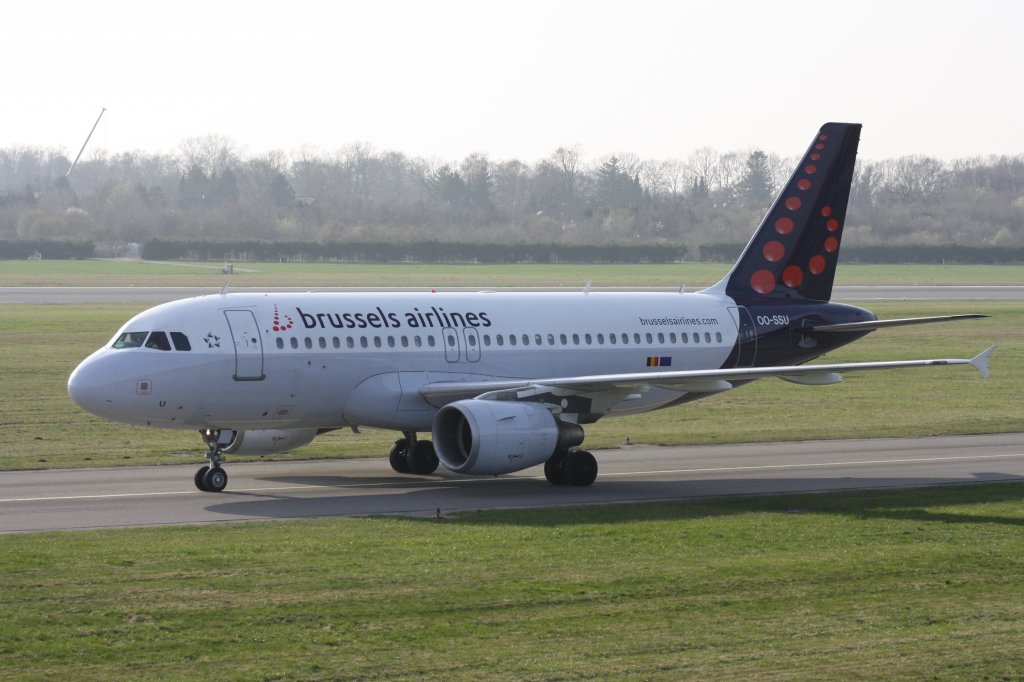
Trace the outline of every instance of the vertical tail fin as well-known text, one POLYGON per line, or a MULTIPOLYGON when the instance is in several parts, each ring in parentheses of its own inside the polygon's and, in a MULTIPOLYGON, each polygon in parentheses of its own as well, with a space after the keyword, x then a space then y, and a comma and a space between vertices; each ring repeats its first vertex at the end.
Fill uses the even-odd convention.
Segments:
POLYGON ((762 299, 808 299, 826 301, 830 299, 852 180, 861 124, 826 123, 820 130, 729 274, 709 291, 724 293, 735 300, 747 302, 762 299))

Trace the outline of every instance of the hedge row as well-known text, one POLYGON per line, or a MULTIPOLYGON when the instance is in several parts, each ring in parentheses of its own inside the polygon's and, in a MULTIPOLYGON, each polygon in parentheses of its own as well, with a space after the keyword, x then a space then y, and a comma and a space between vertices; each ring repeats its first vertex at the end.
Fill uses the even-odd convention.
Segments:
POLYGON ((39 257, 50 260, 60 260, 85 259, 93 257, 95 250, 94 243, 90 241, 34 241, 0 240, 0 259, 13 260, 20 260, 39 257))
POLYGON ((514 244, 460 243, 430 241, 407 243, 361 242, 335 242, 316 244, 304 242, 226 242, 150 240, 143 245, 141 255, 146 260, 196 260, 213 261, 227 259, 239 261, 355 262, 506 263, 667 263, 681 261, 687 253, 686 246, 642 245, 618 245, 514 244))
MULTIPOLYGON (((1024 247, 966 246, 949 245, 935 246, 922 245, 858 246, 842 246, 840 258, 841 262, 849 263, 922 264, 1011 264, 1024 263, 1024 247)), ((711 262, 733 262, 740 254, 745 244, 731 243, 719 243, 700 246, 700 260, 711 262)))
MULTIPOLYGON (((243 262, 364 262, 493 263, 668 263, 682 261, 689 251, 685 246, 645 245, 487 244, 437 242, 433 241, 397 244, 378 242, 312 244, 308 243, 171 241, 153 239, 142 245, 141 256, 148 260, 191 260, 214 261, 226 259, 243 262)), ((895 246, 844 246, 841 259, 847 263, 993 264, 1024 264, 1024 247, 899 245, 895 246)), ((0 260, 20 260, 38 256, 50 260, 88 259, 95 255, 95 244, 90 241, 34 241, 0 240, 0 260)), ((738 257, 745 245, 737 243, 718 243, 700 246, 699 260, 713 262, 731 262, 738 257)))

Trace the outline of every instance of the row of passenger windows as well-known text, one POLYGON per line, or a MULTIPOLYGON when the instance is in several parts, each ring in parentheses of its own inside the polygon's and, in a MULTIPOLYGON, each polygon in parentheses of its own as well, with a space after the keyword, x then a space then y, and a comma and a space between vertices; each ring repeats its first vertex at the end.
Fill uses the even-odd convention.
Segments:
POLYGON ((159 350, 168 351, 172 350, 172 341, 174 350, 183 351, 191 351, 191 345, 188 338, 184 333, 176 332, 153 331, 153 332, 141 331, 137 332, 124 332, 112 343, 112 348, 117 349, 135 348, 142 347, 159 350))
MULTIPOLYGON (((716 332, 692 333, 659 332, 655 334, 649 332, 643 335, 639 333, 583 334, 558 334, 545 334, 498 335, 483 334, 478 337, 474 334, 465 336, 465 342, 471 349, 479 343, 485 347, 498 347, 535 346, 626 345, 657 344, 684 345, 716 342, 720 344, 724 341, 721 332, 716 332)), ((328 341, 328 337, 303 337, 301 344, 307 349, 313 349, 315 345, 322 349, 327 349, 329 345, 335 349, 371 348, 422 347, 434 348, 438 344, 433 335, 396 336, 333 337, 328 341)), ((448 332, 444 340, 450 349, 460 345, 459 340, 454 332, 448 332)), ((291 348, 300 349, 300 340, 292 336, 289 341, 291 348)), ((283 350, 286 346, 285 338, 277 337, 276 347, 283 350)))

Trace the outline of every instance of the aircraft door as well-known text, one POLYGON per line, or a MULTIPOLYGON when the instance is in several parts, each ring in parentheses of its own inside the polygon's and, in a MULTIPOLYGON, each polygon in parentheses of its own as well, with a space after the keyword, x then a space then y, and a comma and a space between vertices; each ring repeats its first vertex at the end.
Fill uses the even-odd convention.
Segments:
POLYGON ((737 327, 738 332, 736 346, 733 355, 726 364, 727 367, 750 367, 754 365, 757 347, 757 333, 753 318, 749 311, 746 307, 741 306, 737 307, 729 307, 730 315, 737 327))
POLYGON ((479 362, 481 355, 479 334, 476 328, 472 327, 466 327, 462 329, 466 358, 467 362, 479 362))
POLYGON ((457 363, 460 358, 460 342, 458 330, 450 327, 442 328, 442 335, 446 360, 450 363, 457 363))
POLYGON ((265 378, 263 371, 264 360, 259 330, 254 314, 248 310, 226 310, 224 312, 231 332, 235 354, 235 372, 233 378, 237 381, 259 381, 265 378))

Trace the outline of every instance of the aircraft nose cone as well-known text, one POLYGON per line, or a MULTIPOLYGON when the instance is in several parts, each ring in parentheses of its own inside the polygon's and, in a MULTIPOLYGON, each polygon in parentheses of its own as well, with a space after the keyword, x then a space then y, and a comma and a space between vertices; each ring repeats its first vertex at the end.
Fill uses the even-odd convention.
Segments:
POLYGON ((84 361, 73 371, 68 380, 68 392, 70 397, 79 407, 93 414, 101 414, 105 405, 109 406, 106 388, 109 384, 109 379, 103 369, 98 366, 90 357, 84 361))

